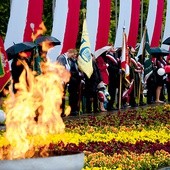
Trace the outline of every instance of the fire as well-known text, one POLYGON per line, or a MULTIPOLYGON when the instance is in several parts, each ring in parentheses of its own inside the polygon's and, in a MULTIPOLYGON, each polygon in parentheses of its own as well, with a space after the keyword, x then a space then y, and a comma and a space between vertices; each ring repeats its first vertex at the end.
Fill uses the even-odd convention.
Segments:
POLYGON ((34 33, 34 30, 31 37, 33 41, 40 35, 43 35, 47 30, 44 24, 44 22, 43 22, 39 25, 39 29, 34 33))
MULTIPOLYGON (((34 151, 33 145, 34 141, 30 141, 28 137, 33 136, 40 135, 45 138, 48 134, 52 134, 63 133, 65 128, 64 122, 61 117, 61 107, 63 95, 63 84, 69 81, 70 73, 62 66, 55 63, 51 63, 47 59, 47 62, 42 64, 42 74, 36 77, 32 71, 31 71, 27 65, 25 65, 25 68, 20 77, 20 81, 17 85, 18 91, 15 95, 11 94, 10 98, 7 99, 5 103, 6 109, 6 131, 3 136, 9 141, 10 145, 7 149, 9 154, 6 154, 7 151, 5 149, 0 155, 2 159, 16 159, 30 157, 33 155, 34 151), (28 153, 30 154, 28 157, 28 153)), ((68 112, 71 110, 68 108, 68 112)))

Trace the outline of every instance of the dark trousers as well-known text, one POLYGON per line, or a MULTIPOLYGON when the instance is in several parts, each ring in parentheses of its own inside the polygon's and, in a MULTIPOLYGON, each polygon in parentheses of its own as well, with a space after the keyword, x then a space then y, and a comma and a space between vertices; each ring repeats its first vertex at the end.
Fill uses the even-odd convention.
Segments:
POLYGON ((169 103, 170 101, 170 81, 167 81, 166 84, 167 92, 167 96, 168 98, 167 97, 169 103))
POLYGON ((89 113, 93 112, 97 112, 98 108, 98 101, 97 92, 93 97, 89 96, 86 96, 86 112, 89 113))
POLYGON ((110 83, 108 86, 108 91, 110 95, 110 100, 108 101, 107 108, 108 110, 113 108, 114 102, 115 104, 115 100, 116 90, 117 86, 115 84, 117 83, 110 83))

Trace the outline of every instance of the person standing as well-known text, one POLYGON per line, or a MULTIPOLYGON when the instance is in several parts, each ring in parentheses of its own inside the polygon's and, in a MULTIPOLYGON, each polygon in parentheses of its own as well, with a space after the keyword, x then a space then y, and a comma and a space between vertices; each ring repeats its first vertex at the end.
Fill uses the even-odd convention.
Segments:
POLYGON ((165 82, 164 79, 165 74, 160 74, 159 71, 160 68, 164 68, 165 64, 166 66, 166 62, 163 57, 164 56, 155 56, 156 58, 156 97, 155 102, 158 103, 164 103, 165 98, 163 94, 164 82, 165 82))
POLYGON ((72 56, 74 57, 69 58, 70 70, 71 75, 68 87, 69 97, 69 104, 71 108, 71 112, 70 114, 71 116, 75 116, 79 114, 80 108, 79 104, 80 104, 81 88, 81 83, 82 73, 79 71, 77 61, 77 55, 72 56))
POLYGON ((13 87, 13 92, 16 94, 19 89, 17 86, 17 85, 20 81, 20 78, 21 74, 25 74, 25 83, 28 89, 30 87, 30 83, 31 83, 29 80, 29 71, 30 67, 29 69, 30 63, 29 58, 25 52, 21 52, 17 54, 16 54, 13 59, 11 66, 12 83, 13 87), (26 71, 25 72, 25 73, 22 72, 26 71))
MULTIPOLYGON (((139 92, 139 83, 140 78, 139 74, 141 74, 143 70, 143 68, 141 64, 137 62, 134 56, 135 52, 135 49, 134 48, 130 46, 129 48, 130 64, 130 79, 131 83, 133 80, 133 87, 130 93, 130 98, 129 103, 131 107, 136 107, 139 105, 136 103, 136 99, 139 98, 139 97, 139 93, 141 95, 141 91, 139 92)), ((144 101, 140 101, 139 104, 143 102, 144 101)), ((140 97, 140 99, 142 99, 142 97, 140 97)))
POLYGON ((106 61, 108 65, 109 79, 108 87, 108 91, 110 95, 110 99, 108 100, 107 109, 108 111, 115 110, 114 104, 117 104, 115 103, 116 101, 116 91, 119 87, 119 80, 120 82, 119 76, 120 60, 118 56, 119 55, 118 53, 119 49, 118 51, 114 51, 114 49, 113 49, 109 51, 108 51, 106 55, 106 61))
POLYGON ((93 72, 90 78, 88 78, 85 74, 85 82, 84 95, 86 99, 86 113, 95 113, 99 112, 98 101, 98 91, 97 86, 98 86, 101 81, 102 83, 102 78, 98 67, 94 56, 92 56, 92 60, 93 72))
MULTIPOLYGON (((104 59, 106 56, 106 52, 102 53, 101 55, 97 57, 96 62, 102 78, 103 82, 106 87, 107 88, 109 81, 109 74, 107 69, 108 65, 105 61, 104 59)), ((107 107, 104 101, 100 101, 99 99, 100 109, 100 111, 107 111, 106 108, 107 107)))
POLYGON ((64 86, 64 95, 61 108, 62 108, 62 116, 64 116, 65 106, 65 98, 66 92, 68 89, 69 95, 69 104, 71 108, 71 112, 70 114, 71 116, 75 116, 78 115, 79 111, 78 105, 79 101, 79 95, 80 89, 79 89, 81 81, 81 80, 78 68, 77 61, 77 54, 78 54, 76 49, 69 49, 66 53, 62 54, 57 57, 57 62, 65 67, 67 71, 69 71, 71 75, 70 80, 67 84, 63 84, 64 86))
POLYGON ((106 52, 103 53, 99 56, 96 58, 96 62, 100 72, 102 79, 106 86, 107 84, 108 86, 109 80, 109 74, 107 68, 108 68, 108 64, 105 62, 104 58, 106 58, 106 52))
MULTIPOLYGON (((167 94, 167 98, 169 104, 170 102, 170 73, 167 73, 166 82, 167 94)), ((170 67, 170 56, 167 56, 166 61, 168 66, 170 67)))

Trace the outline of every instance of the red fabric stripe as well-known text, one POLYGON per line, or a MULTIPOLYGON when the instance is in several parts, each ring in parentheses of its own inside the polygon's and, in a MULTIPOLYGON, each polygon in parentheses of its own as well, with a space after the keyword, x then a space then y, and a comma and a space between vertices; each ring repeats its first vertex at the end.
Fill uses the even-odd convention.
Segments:
POLYGON ((2 38, 0 36, 0 50, 1 52, 4 56, 3 62, 5 62, 4 73, 4 75, 0 76, 0 93, 2 91, 5 86, 10 80, 11 74, 9 69, 9 65, 6 52, 4 48, 4 43, 2 38))
POLYGON ((100 0, 99 15, 98 28, 97 32, 96 45, 95 50, 102 48, 102 47, 107 45, 108 43, 109 34, 110 26, 110 18, 111 4, 111 0, 100 0))
POLYGON ((162 25, 163 15, 164 4, 164 0, 156 0, 158 1, 157 8, 157 12, 155 20, 155 23, 154 30, 150 46, 152 47, 156 47, 159 46, 159 42, 161 34, 162 25))
POLYGON ((63 53, 67 51, 67 50, 71 48, 75 48, 76 47, 76 43, 79 29, 79 20, 80 4, 80 0, 68 0, 68 10, 66 26, 65 34, 63 42, 63 46, 61 54, 62 53, 63 53))
POLYGON ((129 46, 135 47, 136 46, 138 33, 139 25, 140 9, 140 0, 132 0, 132 6, 131 17, 130 28, 128 38, 128 42, 129 46))
POLYGON ((27 15, 27 20, 24 34, 23 41, 32 41, 31 37, 32 33, 31 26, 30 28, 30 23, 34 23, 35 25, 34 33, 35 31, 35 34, 38 29, 39 29, 39 25, 40 25, 42 21, 43 9, 43 0, 29 0, 27 15))

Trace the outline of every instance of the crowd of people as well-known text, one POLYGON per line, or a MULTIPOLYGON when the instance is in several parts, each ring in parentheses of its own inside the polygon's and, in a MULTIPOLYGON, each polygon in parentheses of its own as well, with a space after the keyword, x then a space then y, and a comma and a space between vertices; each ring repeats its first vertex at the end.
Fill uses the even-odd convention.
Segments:
MULTIPOLYGON (((135 56, 136 50, 132 47, 128 47, 129 57, 129 68, 130 72, 129 75, 128 80, 121 68, 121 48, 114 49, 111 45, 110 48, 102 53, 96 57, 95 54, 91 54, 92 60, 93 73, 90 78, 84 73, 80 70, 77 62, 78 58, 78 51, 75 49, 68 49, 67 52, 56 57, 56 62, 64 66, 66 70, 70 72, 71 76, 68 83, 63 84, 64 90, 64 95, 61 107, 62 109, 62 116, 66 115, 65 114, 66 96, 68 93, 68 102, 71 108, 70 116, 75 116, 84 113, 94 113, 110 111, 123 108, 130 107, 134 107, 143 106, 147 104, 157 103, 162 104, 166 102, 170 102, 170 74, 166 73, 162 70, 165 66, 170 65, 170 57, 156 56, 150 56, 149 58, 152 64, 152 70, 148 78, 144 81, 143 77, 145 70, 144 66, 145 58, 141 55, 137 60, 135 56), (143 95, 144 87, 147 91, 146 100, 144 100, 144 93, 143 95), (165 90, 168 93, 165 96, 165 90)), ((37 52, 35 54, 35 49, 30 53, 31 57, 27 57, 27 53, 23 52, 20 53, 15 56, 11 65, 11 69, 13 92, 16 93, 19 89, 15 86, 19 81, 20 75, 23 74, 23 70, 30 68, 36 72, 36 76, 41 75, 41 63, 47 61, 46 57, 47 52, 43 51, 43 49, 39 47, 37 52), (32 55, 36 55, 33 58, 32 55)), ((0 94, 2 99, 6 94, 7 85, 0 94)), ((29 78, 26 74, 26 83, 29 88, 29 78)))
MULTIPOLYGON (((165 65, 169 65, 170 61, 169 57, 164 58, 163 56, 149 56, 149 60, 151 61, 152 65, 152 70, 148 78, 144 80, 144 66, 145 58, 142 59, 142 54, 137 60, 135 56, 136 50, 132 47, 128 47, 129 55, 129 67, 130 71, 129 78, 129 83, 125 77, 125 73, 121 69, 121 48, 115 49, 111 46, 110 48, 97 57, 93 54, 91 54, 92 60, 93 72, 90 78, 84 73, 80 70, 77 62, 78 54, 77 50, 73 49, 69 49, 66 53, 59 56, 57 60, 60 64, 64 65, 66 69, 70 71, 71 75, 70 81, 68 83, 65 87, 66 87, 65 91, 68 91, 69 99, 69 104, 71 107, 71 113, 70 115, 74 116, 83 113, 94 113, 103 112, 129 107, 136 107, 154 103, 162 104, 166 102, 170 102, 170 92, 169 88, 170 80, 170 75, 163 72, 160 73, 160 68, 164 68, 165 65), (147 90, 146 99, 144 101, 144 89, 147 90), (167 95, 164 93, 167 92, 167 95)), ((66 101, 63 101, 64 106, 66 101)))

